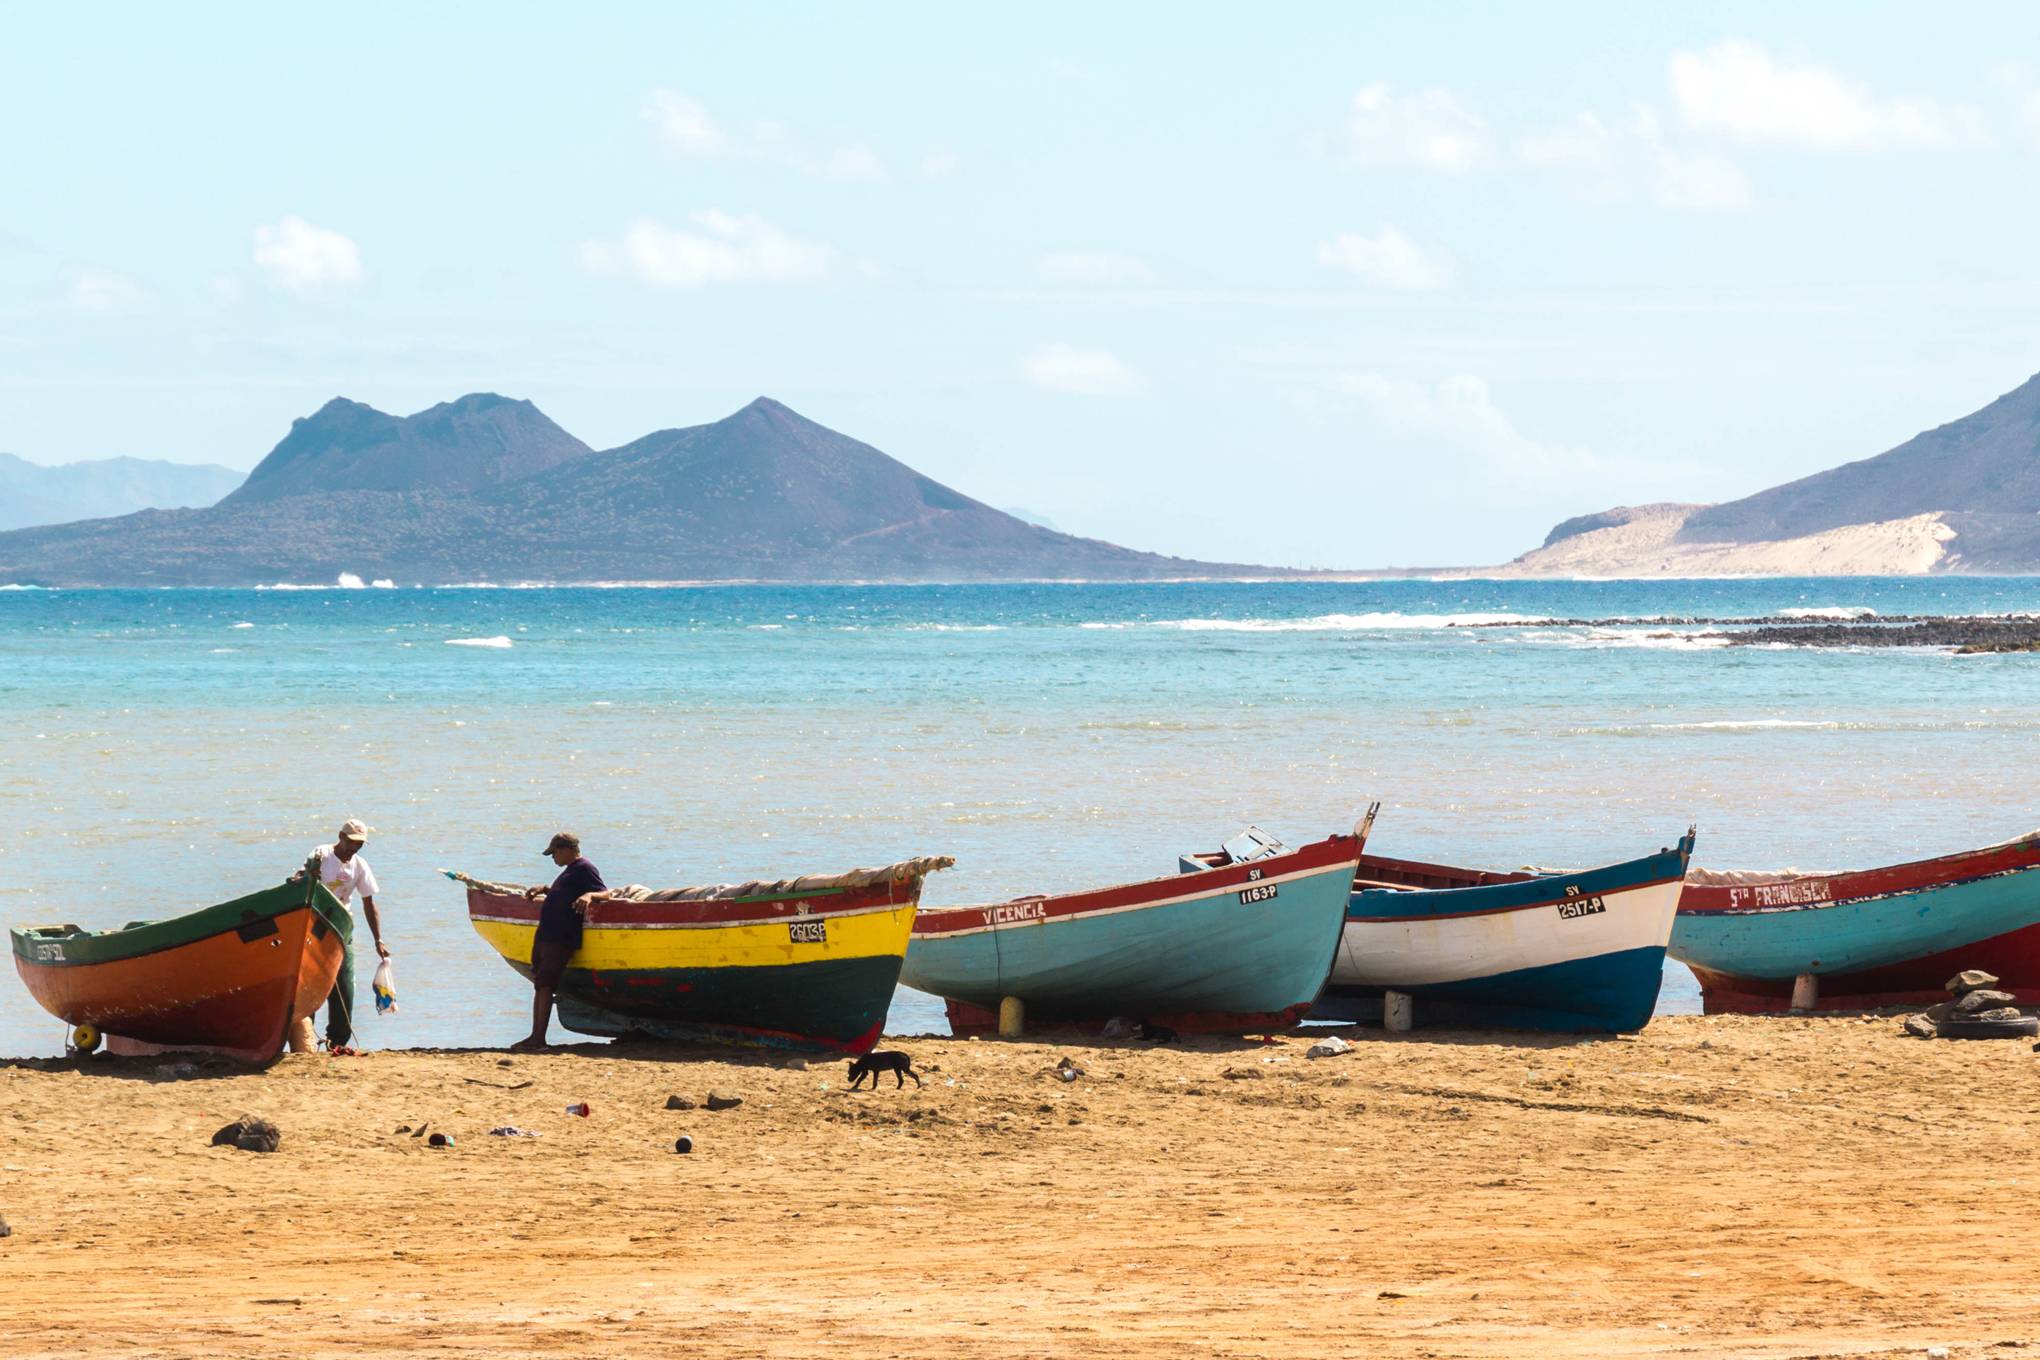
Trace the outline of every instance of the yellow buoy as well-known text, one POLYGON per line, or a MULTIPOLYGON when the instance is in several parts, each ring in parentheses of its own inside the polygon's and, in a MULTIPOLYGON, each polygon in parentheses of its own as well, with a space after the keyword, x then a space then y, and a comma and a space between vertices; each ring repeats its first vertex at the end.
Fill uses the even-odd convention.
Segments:
POLYGON ((89 1053, 98 1049, 102 1036, 96 1027, 88 1022, 77 1026, 71 1033, 71 1048, 80 1053, 89 1053))

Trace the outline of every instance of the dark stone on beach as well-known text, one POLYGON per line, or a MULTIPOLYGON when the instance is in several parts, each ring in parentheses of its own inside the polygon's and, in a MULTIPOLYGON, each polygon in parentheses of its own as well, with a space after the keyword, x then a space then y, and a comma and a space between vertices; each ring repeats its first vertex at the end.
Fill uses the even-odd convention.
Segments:
POLYGON ((211 1141, 214 1146, 233 1146, 241 1150, 264 1153, 274 1153, 279 1146, 280 1132, 274 1122, 254 1116, 245 1116, 223 1127, 214 1134, 211 1141))
POLYGON ((0 1239, 10 1237, 12 1233, 12 1229, 6 1222, 4 1218, 0 1218, 0 1239))
POLYGON ((2006 1006, 1979 1011, 1959 1018, 1966 1020, 1995 1023, 2000 1022, 2015 1022, 2025 1017, 2017 1007, 2006 1006))
POLYGON ((677 1094, 673 1094, 668 1097, 664 1108, 668 1110, 692 1110, 697 1108, 697 1103, 690 1098, 677 1094))
POLYGON ((1946 982, 1945 989, 1958 997, 1975 990, 1996 987, 2001 979, 1983 970, 1963 970, 1946 982))
POLYGON ((1937 1023, 1926 1015, 1916 1014, 1906 1017, 1903 1027, 1906 1034, 1916 1038, 1931 1039, 1937 1037, 1937 1023))
POLYGON ((783 1070, 800 1071, 805 1071, 808 1067, 807 1060, 800 1058, 790 1058, 781 1065, 783 1070))
POLYGON ((1926 1019, 1937 1023, 1942 1020, 1946 1019, 1951 1012, 1954 1002, 1941 1002, 1929 1007, 1922 1013, 1926 1019))
POLYGON ((736 1108, 742 1104, 742 1098, 735 1093, 720 1089, 708 1091, 705 1103, 707 1109, 711 1111, 721 1111, 736 1108))
POLYGON ((2015 995, 1986 987, 1982 987, 1965 993, 1952 1003, 1947 1003, 1951 1015, 1964 1016, 2004 1007, 2016 1007, 2017 999, 2015 995))

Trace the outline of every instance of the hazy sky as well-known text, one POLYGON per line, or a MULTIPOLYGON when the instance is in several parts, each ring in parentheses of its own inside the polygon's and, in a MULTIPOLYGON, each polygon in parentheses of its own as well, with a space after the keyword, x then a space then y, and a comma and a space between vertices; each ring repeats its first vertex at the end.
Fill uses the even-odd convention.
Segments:
POLYGON ((338 394, 404 414, 476 389, 527 397, 597 448, 719 416, 768 393, 977 497, 1135 546, 1209 558, 1343 566, 1496 562, 1535 544, 1556 519, 1620 502, 1727 498, 1880 450, 1985 403, 2040 367, 2040 5, 1319 6, 674 6, 10 7, 0 50, 0 448, 46 463, 123 454, 252 466, 298 417, 338 394))

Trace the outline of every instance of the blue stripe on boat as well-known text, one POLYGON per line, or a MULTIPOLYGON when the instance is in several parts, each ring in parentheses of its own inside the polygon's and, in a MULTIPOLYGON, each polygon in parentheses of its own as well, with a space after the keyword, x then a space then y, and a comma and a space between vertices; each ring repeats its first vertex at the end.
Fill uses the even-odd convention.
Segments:
POLYGON ((1365 889, 1352 894, 1346 913, 1348 919, 1406 919, 1528 909, 1567 899, 1566 887, 1577 887, 1579 896, 1602 895, 1683 877, 1688 847, 1682 845, 1641 859, 1578 873, 1551 873, 1520 882, 1450 889, 1365 889))
MULTIPOLYGON (((1664 948, 1645 947, 1473 979, 1401 989, 1421 999, 1423 1023, 1581 1033, 1629 1032, 1644 1027, 1653 1014, 1663 970, 1664 948)), ((1311 1019, 1379 1022, 1382 989, 1330 987, 1312 1009, 1311 1019)))

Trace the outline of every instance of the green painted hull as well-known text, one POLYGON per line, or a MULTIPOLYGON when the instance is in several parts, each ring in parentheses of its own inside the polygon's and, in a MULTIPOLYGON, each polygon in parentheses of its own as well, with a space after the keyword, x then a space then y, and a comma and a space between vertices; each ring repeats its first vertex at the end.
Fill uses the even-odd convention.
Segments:
MULTIPOLYGON (((860 1054, 871 1049, 881 1034, 901 966, 900 956, 890 955, 761 968, 751 967, 633 970, 620 978, 569 967, 556 993, 560 1023, 577 1032, 607 1037, 634 1035, 666 1039, 721 1042, 860 1054)), ((528 978, 528 964, 511 964, 528 978)))

